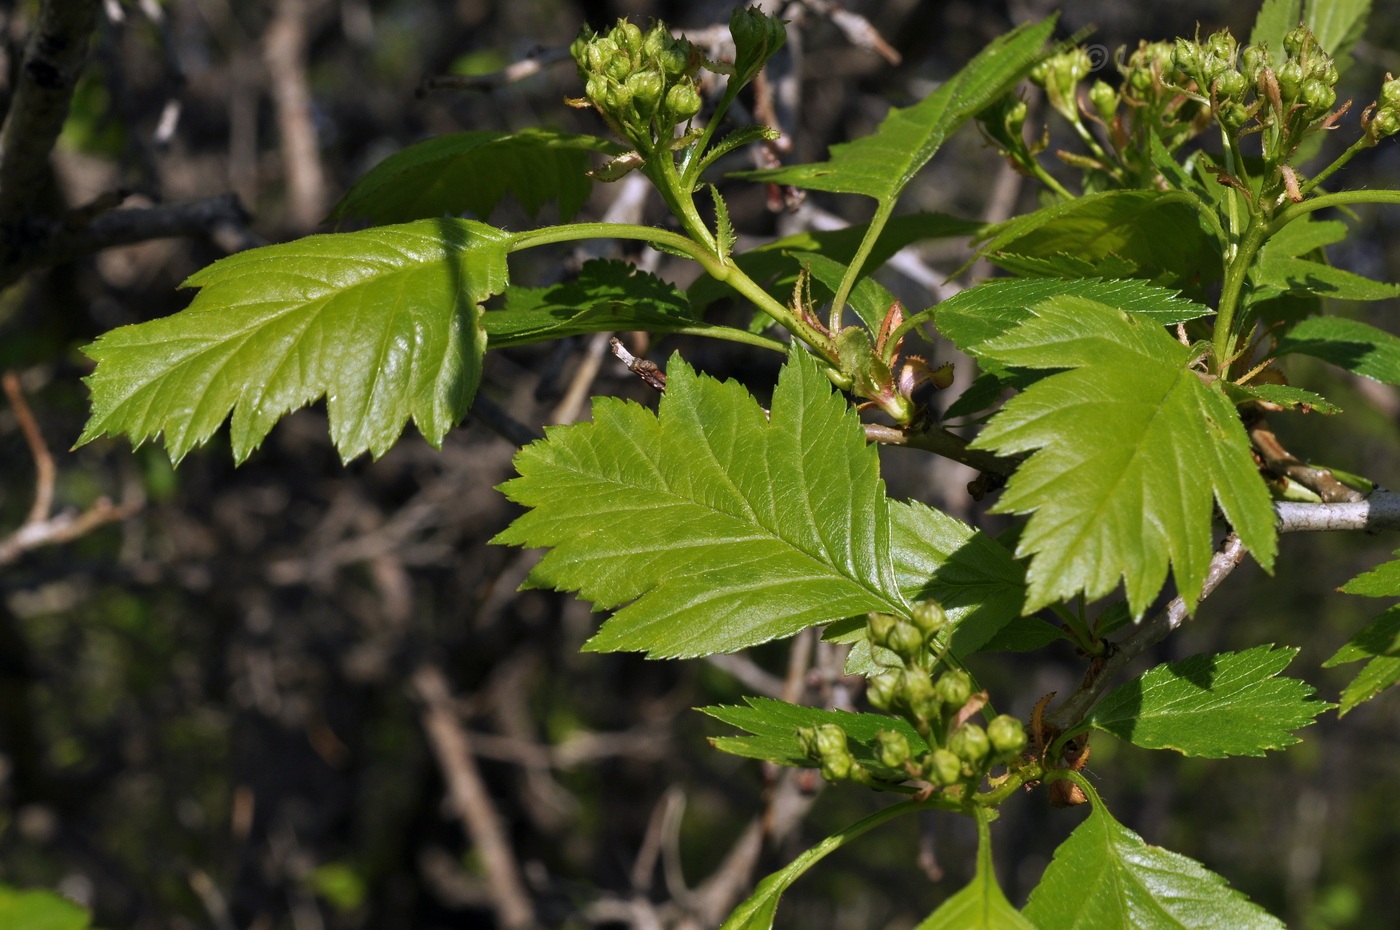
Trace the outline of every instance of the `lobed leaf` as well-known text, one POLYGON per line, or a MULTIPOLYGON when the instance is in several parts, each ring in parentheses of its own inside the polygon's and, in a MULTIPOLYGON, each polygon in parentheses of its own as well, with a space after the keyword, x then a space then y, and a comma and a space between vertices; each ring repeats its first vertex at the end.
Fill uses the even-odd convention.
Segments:
POLYGON ((1400 384, 1400 337, 1358 321, 1336 317, 1315 317, 1301 321, 1277 345, 1276 355, 1299 354, 1312 356, 1349 371, 1390 384, 1400 384))
POLYGON ((366 218, 376 226, 471 212, 486 220, 506 195, 511 195, 533 218, 547 202, 557 202, 561 221, 569 221, 584 204, 594 184, 588 173, 591 153, 622 155, 624 148, 601 138, 528 128, 516 133, 473 131, 435 137, 410 146, 384 159, 357 181, 332 210, 327 220, 337 224, 349 218, 366 218))
POLYGON ((735 177, 830 192, 862 194, 889 203, 932 157, 954 130, 1016 86, 1042 56, 1041 49, 1054 30, 1055 16, 1038 23, 1023 25, 993 41, 967 65, 922 101, 907 108, 893 108, 873 134, 831 147, 829 160, 824 162, 737 173, 735 177))
POLYGON ((583 333, 619 330, 643 330, 651 332, 668 332, 705 325, 694 320, 684 294, 669 283, 624 261, 595 259, 583 264, 576 280, 541 288, 507 287, 503 309, 486 311, 481 320, 491 348, 550 340, 583 333))
POLYGON ((1301 409, 1306 412, 1315 411, 1327 415, 1340 413, 1341 409, 1316 393, 1292 386, 1271 384, 1239 385, 1227 383, 1224 387, 1226 393, 1237 405, 1253 401, 1261 401, 1289 409, 1301 409))
POLYGON ((1144 748, 1176 750, 1184 755, 1217 758, 1234 755, 1263 756, 1266 750, 1281 748, 1301 741, 1289 731, 1313 723, 1318 714, 1336 705, 1315 699, 1313 687, 1300 680, 1276 677, 1292 660, 1299 650, 1262 645, 1243 652, 1193 656, 1175 663, 1160 665, 1111 691, 1093 710, 1084 723, 1144 748))
MULTIPOLYGON (((1343 593, 1374 597, 1400 597, 1400 559, 1396 559, 1380 565, 1355 577, 1338 589, 1343 593)), ((1398 550, 1395 555, 1400 555, 1398 550)))
POLYGON ((1179 592, 1190 606, 1197 601, 1212 554, 1211 525, 1215 500, 1261 565, 1270 567, 1277 547, 1273 510, 1234 407, 1216 387, 1205 384, 1191 367, 1193 353, 1160 328, 1132 314, 1083 297, 1060 296, 1031 307, 1032 317, 1005 335, 978 345, 978 354, 1003 365, 1043 369, 1068 369, 1037 382, 1003 406, 971 446, 1009 455, 1032 453, 1011 478, 994 510, 1031 515, 1016 552, 1031 557, 1025 613, 1083 593, 1092 599, 1108 593, 1123 579, 1134 615, 1141 616, 1162 587, 1170 563, 1179 592))
MULTIPOLYGON (((1342 693, 1339 715, 1343 715, 1400 681, 1400 604, 1383 612, 1356 634, 1322 665, 1328 667, 1369 659, 1368 663, 1342 693)), ((1354 578, 1338 590, 1346 593, 1377 597, 1400 597, 1400 560, 1392 560, 1354 578)))
POLYGON ((769 761, 784 765, 809 767, 817 764, 806 756, 799 743, 796 733, 798 727, 835 723, 846 732, 852 753, 859 762, 882 777, 892 775, 903 781, 907 776, 901 772, 891 772, 878 762, 874 748, 880 730, 897 730, 905 736, 916 755, 928 750, 928 744, 904 718, 872 713, 854 713, 838 710, 824 710, 766 698, 745 696, 747 706, 731 705, 700 708, 701 712, 752 735, 745 736, 711 737, 710 742, 715 748, 741 756, 769 761))
POLYGON ((509 498, 531 509, 496 538, 497 543, 555 547, 536 567, 527 585, 577 591, 601 609, 627 605, 607 621, 586 647, 594 651, 639 650, 657 658, 733 651, 836 619, 874 610, 909 614, 891 558, 890 514, 874 448, 867 447, 859 418, 832 389, 812 358, 800 350, 792 355, 777 384, 769 418, 741 385, 702 377, 674 356, 658 414, 612 399, 596 399, 591 423, 554 429, 515 457, 520 476, 501 487, 509 498))
POLYGON ((230 255, 193 275, 184 284, 201 289, 187 309, 168 317, 112 330, 83 350, 98 363, 88 381, 94 410, 78 445, 106 434, 127 434, 137 445, 164 432, 166 448, 174 462, 208 439, 232 411, 231 437, 234 460, 243 462, 284 414, 326 396, 332 439, 346 461, 367 450, 378 457, 394 444, 409 418, 434 446, 464 417, 479 382, 485 342, 480 303, 506 286, 509 234, 473 221, 440 219, 339 234, 319 235, 230 255))
POLYGON ((1143 838, 1114 819, 1094 794, 1092 812, 1056 850, 1053 859, 1022 912, 1040 930, 1088 930, 1092 928, 1132 928, 1138 930, 1282 930, 1283 924, 1193 859, 1144 842, 1143 838))
POLYGON ((916 930, 1036 930, 1035 926, 1017 911, 1008 900, 997 882, 993 865, 987 818, 992 815, 979 807, 975 812, 978 822, 979 839, 977 869, 972 881, 946 901, 931 915, 918 925, 916 930))

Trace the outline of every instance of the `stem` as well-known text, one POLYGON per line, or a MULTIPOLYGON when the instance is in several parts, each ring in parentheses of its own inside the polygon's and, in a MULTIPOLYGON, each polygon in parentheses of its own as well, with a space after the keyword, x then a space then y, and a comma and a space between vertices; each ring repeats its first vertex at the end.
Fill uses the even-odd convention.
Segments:
POLYGON ((698 325, 696 326, 677 327, 666 331, 678 334, 705 336, 772 350, 787 355, 789 346, 780 340, 731 327, 715 325, 698 325))
POLYGON ((775 299, 735 265, 722 263, 713 252, 693 239, 670 231, 642 225, 591 222, 559 225, 514 234, 507 248, 512 252, 547 244, 598 238, 612 238, 647 241, 673 249, 695 260, 713 278, 729 285, 786 328, 814 348, 823 359, 835 364, 836 355, 827 338, 813 326, 797 317, 789 308, 775 299))
POLYGON ((1216 372, 1219 377, 1226 378, 1229 366, 1232 362, 1237 335, 1234 330, 1235 319, 1247 274, 1255 256, 1271 233, 1271 227, 1256 217, 1249 225, 1236 252, 1227 265, 1214 331, 1213 350, 1216 372))
POLYGON ((698 181, 699 166, 704 164, 704 154, 730 105, 743 87, 731 78, 726 83, 726 89, 700 136, 687 150, 687 155, 683 157, 679 176, 686 189, 693 189, 698 181))
POLYGON ((1267 235, 1273 235, 1295 219, 1315 211, 1329 207, 1363 203, 1400 204, 1400 190, 1358 190, 1321 195, 1305 202, 1291 205, 1275 214, 1267 229, 1267 235))
POLYGON ((871 220, 858 249, 847 269, 833 299, 829 315, 828 330, 833 334, 839 332, 846 303, 864 264, 890 217, 894 208, 894 198, 881 203, 871 220))
POLYGON ((1353 156, 1362 149, 1374 144, 1364 135, 1335 160, 1311 179, 1300 187, 1300 192, 1306 196, 1317 186, 1350 161, 1353 156))
POLYGON ((979 794, 973 794, 971 800, 980 808, 990 808, 998 806, 1029 782, 1040 780, 1045 774, 1045 770, 1039 762, 1028 762, 1014 773, 1009 773, 1003 781, 990 791, 979 794))

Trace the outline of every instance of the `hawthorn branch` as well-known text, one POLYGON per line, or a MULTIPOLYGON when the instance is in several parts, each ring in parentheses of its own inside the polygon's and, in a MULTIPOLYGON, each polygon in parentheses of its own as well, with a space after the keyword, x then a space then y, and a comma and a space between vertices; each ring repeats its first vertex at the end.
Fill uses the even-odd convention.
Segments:
POLYGON ((1400 493, 1378 490, 1362 500, 1353 502, 1315 504, 1295 502, 1275 502, 1279 532, 1360 530, 1373 532, 1400 529, 1400 493))

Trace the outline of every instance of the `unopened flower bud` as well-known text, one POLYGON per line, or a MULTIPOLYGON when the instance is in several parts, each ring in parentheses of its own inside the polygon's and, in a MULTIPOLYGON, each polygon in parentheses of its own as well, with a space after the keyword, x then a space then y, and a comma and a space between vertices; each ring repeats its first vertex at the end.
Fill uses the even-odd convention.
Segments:
POLYGON ((1269 55, 1266 45, 1248 45, 1244 50, 1242 56, 1242 65, 1241 69, 1251 83, 1255 82, 1260 71, 1269 66, 1269 55))
POLYGON ((1283 40, 1284 51, 1288 57, 1296 57, 1300 54, 1311 35, 1310 31, 1304 27, 1300 26, 1286 33, 1283 40))
POLYGON ((1288 60, 1275 71, 1281 96, 1285 106, 1289 106, 1297 100, 1301 90, 1305 75, 1301 64, 1295 60, 1288 60))
POLYGON ((880 710, 893 713, 903 704, 903 671, 889 669, 868 678, 866 688, 866 697, 870 704, 880 710))
POLYGON ((1229 65, 1233 65, 1237 51, 1237 43, 1228 29, 1222 29, 1209 36, 1204 44, 1206 54, 1229 65))
POLYGON ((619 20, 618 24, 610 33, 610 37, 620 50, 625 50, 631 59, 635 61, 639 57, 643 43, 643 35, 641 29, 631 22, 624 20, 619 20))
POLYGON ((898 620, 889 632, 885 645, 908 665, 912 666, 920 664, 926 655, 924 634, 910 621, 898 620))
POLYGON ((947 749, 941 748, 936 748, 929 753, 924 762, 923 769, 923 775, 931 784, 942 787, 950 786, 959 782, 962 776, 962 760, 955 754, 947 749))
POLYGON ((939 604, 932 599, 919 602, 914 608, 912 615, 913 624, 928 638, 942 631, 948 621, 947 615, 939 604))
POLYGON ((1377 112, 1370 126, 1371 134, 1377 139, 1395 134, 1400 131, 1400 109, 1393 109, 1387 108, 1377 112))
POLYGON ((1015 717, 1003 714, 996 717, 988 725, 986 731, 991 747, 993 761, 1002 762, 1018 756, 1027 745, 1027 738, 1023 724, 1015 717))
POLYGON ((959 670, 951 670, 942 676, 935 687, 936 693, 943 704, 954 710, 961 708, 972 695, 972 681, 966 672, 959 670))
POLYGON ((883 647, 887 646, 889 635, 899 618, 894 615, 876 612, 872 612, 867 615, 867 624, 872 644, 883 647))
POLYGON ((843 728, 835 724, 822 724, 817 727, 813 741, 818 754, 818 759, 823 777, 830 781, 836 781, 848 778, 856 767, 856 762, 848 747, 847 736, 843 728))
POLYGON ((731 16, 730 31, 735 43, 735 74, 739 81, 746 82, 758 73, 769 58, 779 50, 786 41, 786 32, 783 22, 776 17, 768 16, 756 7, 736 7, 731 16))
POLYGON ((901 732, 896 730, 886 729, 879 731, 876 735, 876 755, 882 765, 892 769, 901 769, 913 753, 907 737, 901 732))
POLYGON ((1310 118, 1317 118, 1328 112, 1336 100, 1335 90, 1319 79, 1311 78, 1304 82, 1301 93, 1302 102, 1307 105, 1307 113, 1310 118))
POLYGON ((1096 80, 1088 92, 1089 99, 1097 114, 1104 123, 1111 123, 1118 106, 1118 94, 1111 86, 1102 80, 1096 80))
POLYGON ((991 744, 986 731, 975 723, 965 723, 949 737, 948 749, 967 763, 975 771, 981 769, 991 753, 991 744))
POLYGON ((640 71, 633 74, 627 79, 626 86, 631 93, 634 107, 641 118, 646 121, 654 114, 661 100, 664 86, 662 76, 654 71, 640 71))
POLYGON ((1382 85, 1379 96, 1379 105, 1383 108, 1393 108, 1400 107, 1400 79, 1396 79, 1387 74, 1387 78, 1382 85))
POLYGON ((1184 38, 1177 38, 1173 55, 1173 64, 1177 70, 1193 76, 1199 71, 1201 63, 1201 47, 1196 43, 1184 38))
POLYGON ((1313 59, 1309 73, 1311 77, 1318 79, 1330 87, 1334 87, 1339 79, 1339 72, 1335 63, 1331 56, 1319 55, 1313 59))
POLYGON ((670 88, 667 93, 664 111, 668 118, 677 124, 687 121, 696 115, 701 109, 703 102, 698 90, 688 81, 684 81, 670 88))
POLYGON ((1216 99, 1222 101, 1232 100, 1238 102, 1242 100, 1249 84, 1244 74, 1236 70, 1230 70, 1224 72, 1217 77, 1214 84, 1216 99))
POLYGON ((913 671, 902 674, 902 695, 904 703, 917 718, 926 721, 933 721, 941 716, 941 704, 935 692, 934 686, 928 675, 918 671, 913 671))

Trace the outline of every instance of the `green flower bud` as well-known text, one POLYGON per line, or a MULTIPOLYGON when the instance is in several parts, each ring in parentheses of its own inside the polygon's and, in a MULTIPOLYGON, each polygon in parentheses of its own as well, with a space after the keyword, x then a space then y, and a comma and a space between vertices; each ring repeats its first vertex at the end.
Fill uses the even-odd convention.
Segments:
POLYGON ((608 57, 601 72, 618 83, 625 82, 628 76, 634 72, 633 62, 620 50, 608 57))
POLYGON ((627 79, 626 86, 632 95, 634 108, 642 120, 649 120, 661 102, 664 85, 662 75, 653 71, 640 71, 633 74, 627 79))
MULTIPOLYGON (((1153 92, 1156 82, 1153 73, 1148 67, 1130 69, 1125 76, 1124 84, 1134 93, 1138 100, 1153 92)), ((1092 100, 1092 88, 1091 90, 1091 102, 1092 100)))
POLYGON ((664 108, 664 112, 673 125, 687 121, 696 115, 701 109, 703 102, 701 96, 696 88, 689 81, 673 85, 667 93, 664 108))
POLYGON ((1205 54, 1233 66, 1237 52, 1237 42, 1227 29, 1222 29, 1209 36, 1204 44, 1205 54))
POLYGON ((949 736, 948 749, 967 763, 974 771, 981 770, 988 758, 992 748, 987 732, 977 724, 966 723, 949 736))
MULTIPOLYGON (((1089 90, 1088 97, 1097 114, 1104 123, 1111 123, 1118 107, 1118 94, 1111 86, 1102 80, 1096 80, 1089 90)), ((1133 72, 1138 75, 1144 72, 1133 72)), ((1147 76, 1150 83, 1150 75, 1147 76)))
POLYGON ((1249 117, 1249 111, 1243 104, 1236 101, 1227 101, 1217 110, 1217 115, 1222 125, 1231 130, 1236 130, 1243 126, 1249 117))
POLYGON ((954 670, 946 673, 941 677, 935 688, 936 693, 943 704, 954 710, 961 708, 972 695, 972 681, 966 672, 959 670, 954 670))
POLYGON ((1295 60, 1288 60, 1277 69, 1276 75, 1282 101, 1286 107, 1295 102, 1300 94, 1305 76, 1304 70, 1299 62, 1295 60))
POLYGON ((879 731, 876 735, 876 755, 882 765, 892 769, 902 769, 905 763, 912 756, 912 751, 906 735, 898 731, 886 729, 879 731))
POLYGON ((817 727, 813 741, 818 753, 818 759, 823 777, 830 781, 837 781, 849 778, 858 765, 849 749, 846 732, 837 724, 823 724, 817 727))
POLYGON ((1370 124, 1369 129, 1372 136, 1377 139, 1393 135, 1400 131, 1400 109, 1392 109, 1388 108, 1379 110, 1370 124))
POLYGON ((1235 70, 1230 70, 1224 72, 1217 77, 1214 83, 1214 87, 1217 100, 1224 101, 1228 100, 1237 102, 1242 101, 1249 84, 1248 80, 1242 72, 1235 70))
POLYGON ((619 49, 625 49, 631 59, 635 61, 639 58, 643 43, 643 35, 641 29, 630 21, 620 20, 615 28, 611 31, 609 36, 619 49))
POLYGON ((1269 66, 1269 55, 1266 44, 1248 45, 1244 50, 1242 56, 1242 70, 1251 84, 1257 80, 1259 72, 1269 66))
POLYGON ((815 726, 798 726, 796 733, 800 748, 806 757, 815 760, 820 758, 820 753, 817 743, 815 726))
POLYGON ((889 635, 899 618, 893 615, 875 612, 870 612, 867 617, 868 630, 872 644, 883 647, 887 646, 889 635))
POLYGON ((1195 75, 1200 70, 1201 62, 1201 47, 1196 43, 1184 38, 1177 38, 1173 54, 1173 63, 1176 69, 1188 75, 1195 75))
POLYGON ((950 786, 958 783, 962 777, 962 760, 955 754, 947 749, 938 748, 931 751, 924 760, 923 775, 931 784, 942 787, 950 786))
POLYGON ((1050 69, 1048 60, 1042 60, 1032 67, 1028 75, 1029 80, 1038 87, 1044 88, 1048 79, 1050 69))
POLYGON ((903 672, 892 669, 878 673, 867 680, 866 697, 873 707, 893 714, 901 706, 903 699, 903 672))
POLYGON ((1393 108, 1400 107, 1400 79, 1393 78, 1388 74, 1387 79, 1382 85, 1379 96, 1379 103, 1382 108, 1393 108))
POLYGON ((1310 77, 1320 80, 1330 87, 1334 87, 1339 79, 1339 73, 1334 60, 1328 55, 1320 54, 1313 59, 1309 73, 1310 77))
POLYGON ((923 633, 912 623, 899 619, 889 632, 885 645, 908 665, 917 665, 926 657, 925 640, 923 633))
POLYGON ((753 7, 736 7, 731 16, 730 31, 735 43, 735 73, 737 80, 745 83, 757 75, 769 58, 782 47, 786 39, 785 27, 780 19, 766 15, 760 9, 753 7))
POLYGON ((936 720, 941 714, 941 705, 935 692, 934 686, 928 675, 917 671, 903 673, 901 682, 902 688, 902 698, 905 704, 917 718, 927 721, 936 720))
POLYGON ((1290 57, 1298 57, 1312 35, 1306 27, 1299 26, 1289 32, 1284 36, 1283 43, 1285 54, 1290 57))
POLYGON ((914 608, 912 616, 913 624, 927 637, 931 637, 941 631, 946 625, 948 621, 947 615, 939 604, 932 599, 919 602, 914 608))
POLYGON ((1018 756, 1027 746, 1027 738, 1023 724, 1015 717, 1003 714, 996 717, 988 725, 986 733, 991 745, 993 761, 1003 762, 1018 756))
POLYGON ((1307 108, 1307 115, 1311 118, 1317 118, 1327 113, 1335 102, 1336 96, 1335 90, 1320 79, 1312 78, 1304 82, 1301 92, 1301 97, 1307 108))
POLYGON ((590 46, 596 37, 596 33, 588 26, 584 25, 580 30, 577 36, 570 46, 570 53, 580 70, 581 75, 585 73, 588 60, 590 46))

